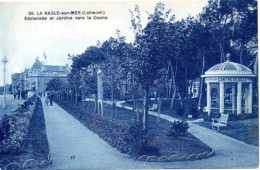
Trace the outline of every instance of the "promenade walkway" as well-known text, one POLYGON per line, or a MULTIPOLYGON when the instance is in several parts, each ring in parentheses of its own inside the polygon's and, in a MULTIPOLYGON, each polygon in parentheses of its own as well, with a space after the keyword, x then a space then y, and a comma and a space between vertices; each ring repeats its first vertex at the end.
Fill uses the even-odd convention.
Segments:
MULTIPOLYGON (((171 162, 167 163, 153 162, 152 163, 135 161, 127 155, 121 153, 101 139, 94 133, 89 130, 71 115, 54 103, 54 106, 43 106, 46 125, 47 136, 49 144, 51 156, 53 163, 50 168, 53 169, 105 169, 126 168, 128 169, 139 168, 237 168, 254 167, 258 166, 258 148, 243 143, 223 135, 217 136, 216 132, 206 129, 194 124, 191 124, 190 132, 204 142, 216 150, 217 155, 208 159, 182 162, 171 162)), ((161 115, 162 118, 167 119, 173 119, 165 115, 161 115)), ((156 112, 150 112, 150 114, 156 114, 156 112)))

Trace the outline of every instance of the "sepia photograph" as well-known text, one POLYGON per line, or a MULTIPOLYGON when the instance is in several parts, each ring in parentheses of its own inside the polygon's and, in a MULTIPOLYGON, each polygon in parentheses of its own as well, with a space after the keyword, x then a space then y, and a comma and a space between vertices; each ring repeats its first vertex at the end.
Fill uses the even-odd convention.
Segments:
POLYGON ((176 0, 158 1, 154 0, 126 1, 100 0, 99 1, 15 2, 0 2, 0 170, 23 169, 183 169, 238 169, 259 168, 259 129, 258 52, 258 0, 176 0))

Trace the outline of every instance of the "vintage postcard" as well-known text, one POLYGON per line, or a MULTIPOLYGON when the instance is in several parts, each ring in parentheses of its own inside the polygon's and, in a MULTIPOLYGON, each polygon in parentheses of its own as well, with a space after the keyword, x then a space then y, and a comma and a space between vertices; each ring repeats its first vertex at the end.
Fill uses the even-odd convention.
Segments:
POLYGON ((173 169, 178 168, 197 169, 257 168, 259 164, 258 51, 258 4, 256 0, 186 0, 144 1, 86 1, 74 2, 70 1, 50 2, 0 2, 0 169, 173 169))

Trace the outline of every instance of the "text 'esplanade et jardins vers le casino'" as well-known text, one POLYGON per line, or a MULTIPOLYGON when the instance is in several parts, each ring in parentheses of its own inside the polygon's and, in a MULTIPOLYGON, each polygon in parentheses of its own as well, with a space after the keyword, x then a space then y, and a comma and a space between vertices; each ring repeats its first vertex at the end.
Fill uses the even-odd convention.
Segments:
POLYGON ((105 20, 109 18, 106 16, 105 15, 105 11, 29 11, 27 16, 24 17, 24 20, 70 20, 74 19, 79 20, 92 20, 90 19, 99 20, 105 20))

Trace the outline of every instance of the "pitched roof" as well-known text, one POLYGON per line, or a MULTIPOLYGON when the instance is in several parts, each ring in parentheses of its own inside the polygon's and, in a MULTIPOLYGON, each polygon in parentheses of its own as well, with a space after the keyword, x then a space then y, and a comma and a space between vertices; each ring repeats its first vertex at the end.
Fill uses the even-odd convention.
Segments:
POLYGON ((68 71, 68 67, 66 66, 52 65, 43 65, 42 68, 43 71, 47 71, 60 72, 67 72, 68 71))

